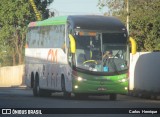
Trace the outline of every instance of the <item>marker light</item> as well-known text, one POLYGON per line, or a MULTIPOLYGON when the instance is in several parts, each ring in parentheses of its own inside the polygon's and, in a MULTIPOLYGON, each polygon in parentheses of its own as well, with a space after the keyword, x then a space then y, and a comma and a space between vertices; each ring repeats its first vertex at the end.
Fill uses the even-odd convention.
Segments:
POLYGON ((125 86, 125 90, 128 90, 127 86, 126 88, 125 86))

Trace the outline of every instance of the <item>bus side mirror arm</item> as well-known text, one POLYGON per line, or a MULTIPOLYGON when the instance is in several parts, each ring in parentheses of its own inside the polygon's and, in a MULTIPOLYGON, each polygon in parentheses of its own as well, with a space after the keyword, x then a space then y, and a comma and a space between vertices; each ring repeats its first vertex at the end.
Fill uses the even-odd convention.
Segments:
POLYGON ((132 55, 136 54, 137 44, 136 46, 136 41, 131 37, 130 36, 129 40, 131 44, 131 51, 132 55))

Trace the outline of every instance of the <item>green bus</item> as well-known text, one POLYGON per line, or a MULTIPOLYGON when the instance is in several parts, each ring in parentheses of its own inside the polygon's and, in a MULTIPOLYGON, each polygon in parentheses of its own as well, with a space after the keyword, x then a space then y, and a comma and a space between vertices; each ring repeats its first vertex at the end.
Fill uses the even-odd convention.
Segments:
POLYGON ((85 97, 91 95, 109 95, 110 100, 117 100, 117 94, 126 94, 128 91, 128 82, 129 60, 129 56, 130 52, 129 47, 129 39, 126 28, 119 20, 113 17, 100 16, 94 15, 73 15, 71 16, 65 16, 53 17, 43 21, 31 22, 28 26, 28 30, 26 38, 25 59, 25 79, 27 86, 32 87, 34 96, 41 96, 50 95, 54 92, 63 92, 64 97, 70 97, 72 93, 77 97, 85 97))

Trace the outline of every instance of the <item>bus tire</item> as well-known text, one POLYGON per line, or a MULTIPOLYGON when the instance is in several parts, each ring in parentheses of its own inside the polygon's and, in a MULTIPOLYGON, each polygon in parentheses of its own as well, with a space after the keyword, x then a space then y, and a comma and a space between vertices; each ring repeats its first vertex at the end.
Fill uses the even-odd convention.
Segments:
POLYGON ((32 89, 34 85, 34 73, 32 71, 31 76, 31 82, 30 83, 32 89))
POLYGON ((33 95, 36 97, 41 96, 45 97, 48 96, 46 97, 51 96, 51 92, 50 92, 46 90, 41 89, 39 86, 39 76, 37 72, 36 74, 33 87, 33 95))
POLYGON ((33 95, 37 97, 37 95, 38 97, 40 93, 39 82, 39 76, 36 74, 33 85, 33 95))
POLYGON ((64 76, 62 74, 61 82, 61 86, 63 94, 63 97, 66 98, 70 98, 71 97, 71 93, 66 91, 65 82, 64 76))
POLYGON ((117 99, 117 94, 110 94, 109 97, 109 99, 113 101, 117 99))

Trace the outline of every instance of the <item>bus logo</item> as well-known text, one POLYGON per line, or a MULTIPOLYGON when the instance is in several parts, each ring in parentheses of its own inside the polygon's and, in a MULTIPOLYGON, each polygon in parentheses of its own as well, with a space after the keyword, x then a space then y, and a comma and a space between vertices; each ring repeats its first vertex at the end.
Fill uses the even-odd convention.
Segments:
POLYGON ((53 62, 57 63, 57 59, 58 61, 57 56, 58 50, 56 49, 57 50, 50 49, 48 52, 47 60, 53 62))

